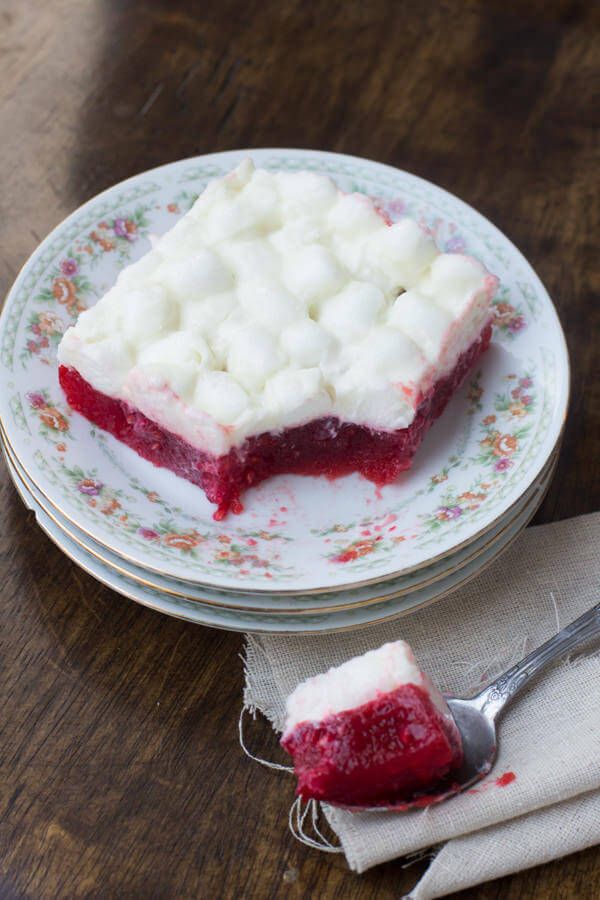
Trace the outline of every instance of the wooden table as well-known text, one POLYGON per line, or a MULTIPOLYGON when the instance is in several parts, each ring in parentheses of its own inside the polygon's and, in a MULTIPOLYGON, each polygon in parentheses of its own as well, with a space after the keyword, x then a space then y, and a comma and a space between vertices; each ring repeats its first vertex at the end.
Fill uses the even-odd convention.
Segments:
MULTIPOLYGON (((141 170, 181 157, 228 148, 270 146, 311 147, 358 154, 404 168, 448 188, 489 216, 527 254, 557 303, 570 346, 573 369, 572 406, 558 471, 537 523, 579 514, 600 508, 600 459, 598 198, 597 107, 591 100, 599 75, 599 16, 592 3, 554 2, 334 2, 256 0, 195 3, 122 0, 3 0, 0 4, 0 282, 5 290, 42 237, 70 211, 102 189, 141 170)), ((241 694, 240 636, 203 629, 149 612, 102 587, 76 568, 45 538, 23 507, 2 467, 0 543, 2 615, 0 666, 0 897, 398 897, 424 868, 391 863, 357 877, 339 859, 297 845, 286 829, 292 784, 248 761, 238 749, 237 724, 241 694)), ((463 894, 480 898, 593 898, 600 894, 600 855, 593 850, 463 894)), ((275 740, 266 728, 252 735, 258 753, 274 753, 275 740)))

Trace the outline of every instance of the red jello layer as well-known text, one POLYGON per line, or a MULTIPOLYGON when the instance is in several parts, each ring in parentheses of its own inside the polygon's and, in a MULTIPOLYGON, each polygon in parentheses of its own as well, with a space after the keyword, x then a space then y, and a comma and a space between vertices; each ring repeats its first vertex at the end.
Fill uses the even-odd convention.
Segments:
POLYGON ((218 506, 215 518, 221 518, 230 510, 241 510, 240 498, 248 488, 275 474, 288 473, 337 477, 356 471, 379 485, 390 483, 404 470, 410 467, 412 459, 428 428, 443 411, 452 394, 462 382, 468 371, 489 345, 492 326, 487 326, 476 341, 461 355, 453 371, 437 381, 421 401, 414 419, 409 427, 391 432, 374 430, 365 426, 341 421, 334 417, 316 419, 300 426, 252 436, 223 456, 214 456, 196 448, 181 437, 165 429, 123 401, 108 397, 94 388, 73 368, 59 366, 59 380, 71 407, 131 447, 140 455, 156 465, 165 467, 202 488, 210 501, 218 506))
POLYGON ((443 778, 462 763, 462 750, 459 732, 452 720, 442 715, 425 690, 415 684, 406 684, 359 707, 328 716, 319 723, 303 722, 282 740, 282 745, 292 757, 298 781, 297 793, 306 799, 311 798, 347 805, 365 805, 398 802, 435 789, 443 778))

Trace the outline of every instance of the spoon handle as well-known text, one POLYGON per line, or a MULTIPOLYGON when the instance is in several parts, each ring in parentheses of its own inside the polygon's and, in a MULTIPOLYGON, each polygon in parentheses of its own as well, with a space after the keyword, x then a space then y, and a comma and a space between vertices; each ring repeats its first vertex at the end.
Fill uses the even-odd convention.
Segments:
POLYGON ((553 661, 562 657, 570 651, 583 645, 594 637, 600 636, 600 604, 597 604, 519 662, 513 666, 484 689, 477 697, 479 707, 488 719, 493 721, 511 698, 535 677, 537 673, 553 661))

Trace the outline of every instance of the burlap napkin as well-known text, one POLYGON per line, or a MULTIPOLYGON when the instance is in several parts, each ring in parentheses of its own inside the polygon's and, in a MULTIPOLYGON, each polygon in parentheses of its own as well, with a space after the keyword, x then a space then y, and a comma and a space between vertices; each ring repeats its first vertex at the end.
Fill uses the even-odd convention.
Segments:
MULTIPOLYGON (((410 896, 416 900, 437 897, 562 856, 600 842, 600 652, 593 645, 585 655, 557 664, 514 701, 501 719, 499 755, 494 771, 475 793, 465 793, 447 803, 410 813, 348 813, 324 805, 323 813, 338 836, 350 867, 359 873, 384 861, 434 847, 437 851, 428 870, 410 896)), ((445 691, 461 695, 472 693, 600 600, 600 513, 548 525, 529 528, 494 565, 463 589, 429 607, 392 622, 344 634, 308 636, 247 636, 245 706, 262 711, 278 731, 282 728, 285 699, 299 681, 392 639, 405 638, 413 647, 423 667, 445 691)))

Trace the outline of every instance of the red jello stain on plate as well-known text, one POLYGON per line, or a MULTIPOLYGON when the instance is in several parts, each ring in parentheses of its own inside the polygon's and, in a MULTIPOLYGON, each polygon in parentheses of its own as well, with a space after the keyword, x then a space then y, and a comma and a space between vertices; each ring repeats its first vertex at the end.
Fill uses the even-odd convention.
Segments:
POLYGON ((499 787, 505 787, 511 784, 516 780, 516 775, 513 771, 509 771, 496 778, 495 785, 499 787))

